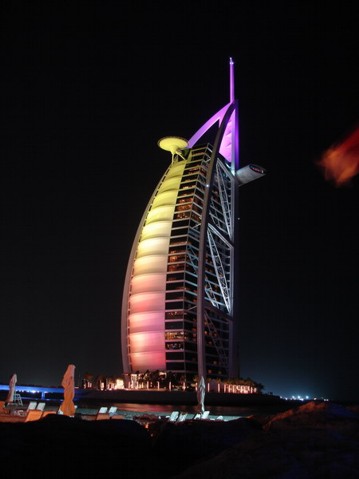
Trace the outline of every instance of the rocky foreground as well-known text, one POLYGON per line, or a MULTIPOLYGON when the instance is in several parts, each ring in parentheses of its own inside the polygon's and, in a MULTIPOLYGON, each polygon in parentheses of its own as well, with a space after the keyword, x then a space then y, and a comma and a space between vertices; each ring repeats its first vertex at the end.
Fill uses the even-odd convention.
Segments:
POLYGON ((87 421, 77 417, 69 418, 65 416, 51 415, 37 421, 16 424, 0 423, 0 458, 2 469, 11 478, 62 478, 66 475, 79 478, 136 478, 147 476, 159 478, 222 478, 305 479, 310 478, 343 479, 359 478, 359 409, 355 407, 345 407, 335 403, 314 401, 272 416, 244 418, 227 422, 200 420, 173 423, 159 420, 150 422, 147 428, 135 420, 115 420, 87 421))

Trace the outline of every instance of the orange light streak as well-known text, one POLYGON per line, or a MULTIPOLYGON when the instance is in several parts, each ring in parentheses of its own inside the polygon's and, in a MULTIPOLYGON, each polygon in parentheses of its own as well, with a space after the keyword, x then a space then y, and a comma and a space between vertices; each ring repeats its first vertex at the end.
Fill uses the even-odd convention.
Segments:
POLYGON ((318 163, 323 170, 325 179, 333 182, 338 187, 342 186, 350 182, 351 179, 359 173, 359 127, 358 127, 340 143, 332 146, 324 153, 321 159, 318 163))

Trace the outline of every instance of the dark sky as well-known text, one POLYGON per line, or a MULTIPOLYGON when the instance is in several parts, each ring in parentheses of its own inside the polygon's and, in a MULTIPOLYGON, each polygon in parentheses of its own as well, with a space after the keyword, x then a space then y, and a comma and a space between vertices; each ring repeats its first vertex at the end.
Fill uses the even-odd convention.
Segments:
POLYGON ((298 395, 336 399, 359 399, 358 369, 358 175, 340 188, 325 179, 317 163, 323 153, 359 125, 359 17, 353 2, 275 2, 205 1, 201 2, 123 2, 96 1, 78 2, 3 2, 0 13, 1 31, 0 61, 1 169, 0 302, 1 333, 0 382, 7 383, 12 373, 17 372, 19 384, 59 385, 68 363, 75 363, 78 380, 85 373, 118 375, 122 373, 120 342, 120 317, 123 284, 127 262, 136 230, 150 196, 169 163, 170 155, 156 146, 162 136, 178 135, 189 139, 202 124, 229 101, 229 56, 235 60, 236 94, 240 104, 240 164, 257 163, 269 170, 267 176, 240 189, 240 280, 236 290, 240 298, 241 374, 264 384, 264 391, 285 396, 298 395))

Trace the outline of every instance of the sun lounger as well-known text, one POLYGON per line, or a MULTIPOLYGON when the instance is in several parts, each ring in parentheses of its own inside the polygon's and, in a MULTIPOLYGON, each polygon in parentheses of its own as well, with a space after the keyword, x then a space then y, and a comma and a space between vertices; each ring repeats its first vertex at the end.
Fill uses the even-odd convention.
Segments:
POLYGON ((36 410, 44 411, 46 403, 44 402, 39 402, 36 407, 36 410))
POLYGON ((210 411, 204 411, 203 413, 199 413, 195 414, 196 415, 192 418, 195 420, 199 420, 208 419, 209 417, 210 411))
POLYGON ((210 411, 204 411, 201 415, 200 419, 208 419, 209 417, 210 411))
POLYGON ((43 411, 36 409, 30 409, 32 410, 28 410, 25 417, 25 422, 33 421, 38 420, 42 417, 43 411))
POLYGON ((54 414, 58 414, 58 410, 47 410, 43 411, 41 418, 43 418, 49 415, 54 414))
POLYGON ((176 422, 178 418, 180 413, 178 412, 180 411, 173 411, 170 416, 167 417, 168 421, 171 422, 176 422))
MULTIPOLYGON (((29 413, 29 412, 34 411, 36 410, 37 402, 35 401, 31 401, 28 405, 27 407, 15 406, 17 407, 9 406, 5 408, 8 414, 12 416, 16 416, 24 418, 26 418, 29 413)), ((42 412, 43 411, 40 411, 40 416, 42 412)))
POLYGON ((178 417, 177 420, 177 422, 183 422, 187 417, 187 413, 185 412, 181 412, 178 417))
POLYGON ((17 391, 16 393, 15 391, 14 396, 13 402, 19 406, 23 406, 23 404, 21 396, 17 391))
POLYGON ((110 415, 108 411, 108 407, 100 407, 96 415, 96 420, 100 420, 109 419, 110 417, 110 415))

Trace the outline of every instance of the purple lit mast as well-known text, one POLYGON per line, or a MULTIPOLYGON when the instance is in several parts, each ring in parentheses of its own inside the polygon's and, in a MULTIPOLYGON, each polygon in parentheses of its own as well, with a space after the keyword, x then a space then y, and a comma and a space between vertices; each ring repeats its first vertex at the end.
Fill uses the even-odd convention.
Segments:
POLYGON ((234 64, 234 62, 231 57, 230 60, 230 102, 226 105, 208 120, 191 138, 188 143, 188 145, 191 149, 205 133, 218 121, 220 127, 225 119, 225 115, 230 111, 230 118, 227 119, 225 129, 220 140, 219 152, 227 161, 231 163, 231 170, 234 175, 239 168, 239 127, 238 102, 235 98, 234 64))

